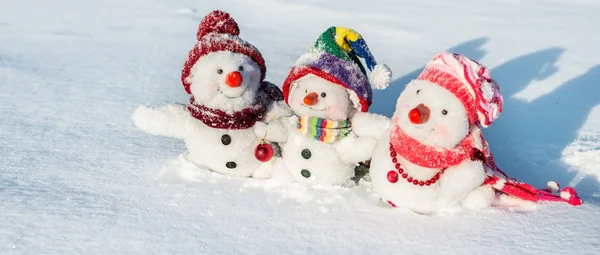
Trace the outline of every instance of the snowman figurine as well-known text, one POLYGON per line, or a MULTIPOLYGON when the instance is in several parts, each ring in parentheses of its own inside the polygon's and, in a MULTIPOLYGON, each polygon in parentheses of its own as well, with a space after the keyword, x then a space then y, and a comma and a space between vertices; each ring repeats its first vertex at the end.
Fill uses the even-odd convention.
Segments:
POLYGON ((484 66, 462 55, 445 52, 433 58, 418 77, 409 83, 398 99, 396 109, 390 123, 385 117, 368 114, 357 114, 354 119, 356 134, 375 137, 379 140, 372 158, 370 172, 374 191, 391 206, 407 208, 418 213, 428 214, 462 206, 468 209, 481 209, 512 200, 518 203, 545 201, 562 201, 574 205, 580 205, 581 201, 572 187, 565 187, 558 195, 558 184, 550 181, 547 189, 539 190, 526 183, 518 182, 506 176, 496 165, 480 129, 488 126, 501 114, 503 101, 498 84, 490 77, 489 70, 484 66))
POLYGON ((356 116, 355 127, 357 133, 364 136, 373 136, 379 138, 371 163, 370 173, 374 191, 380 195, 382 199, 391 205, 410 209, 418 213, 434 213, 460 205, 473 209, 489 207, 495 198, 494 190, 488 186, 482 186, 486 177, 486 170, 482 160, 487 152, 487 146, 483 142, 479 126, 487 127, 502 111, 502 100, 498 86, 489 76, 489 71, 478 63, 461 55, 444 52, 435 57, 418 77, 409 83, 398 99, 396 109, 390 123, 383 118, 366 114, 356 116))
POLYGON ((252 177, 269 178, 273 158, 273 147, 255 135, 254 126, 257 121, 268 121, 275 116, 283 116, 292 115, 284 101, 281 92, 275 85, 264 81, 266 70, 265 62, 260 52, 252 45, 238 37, 239 29, 237 24, 228 13, 216 10, 207 15, 202 21, 197 32, 198 41, 189 53, 182 71, 181 79, 186 92, 192 95, 189 105, 172 104, 160 107, 139 107, 132 116, 136 126, 147 133, 183 139, 188 149, 187 159, 201 167, 223 174, 238 177, 252 177))
POLYGON ((320 185, 343 185, 349 182, 354 175, 355 164, 369 159, 377 140, 371 137, 359 137, 352 131, 352 117, 357 111, 366 112, 371 103, 372 98, 371 83, 378 88, 386 87, 391 79, 391 72, 386 65, 377 65, 360 34, 348 28, 330 27, 318 38, 307 54, 302 56, 291 70, 282 87, 285 100, 293 111, 293 116, 282 118, 268 124, 257 125, 257 135, 267 133, 267 139, 282 144, 282 157, 277 164, 276 170, 285 170, 283 175, 298 182, 320 185), (372 71, 369 79, 358 57, 364 58, 368 67, 372 71))

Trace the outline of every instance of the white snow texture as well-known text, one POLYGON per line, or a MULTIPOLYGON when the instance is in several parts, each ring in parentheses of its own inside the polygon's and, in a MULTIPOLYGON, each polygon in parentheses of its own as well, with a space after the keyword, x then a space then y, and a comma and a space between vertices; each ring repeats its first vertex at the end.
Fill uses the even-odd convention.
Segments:
MULTIPOLYGON (((600 77, 600 34, 594 32, 600 21, 600 2, 591 0, 572 0, 408 1, 332 1, 240 0, 204 1, 129 0, 82 1, 68 0, 46 1, 21 0, 1 2, 0 11, 0 254, 429 254, 598 254, 600 226, 600 86, 596 86, 600 77), (227 10, 240 25, 241 37, 259 48, 267 62, 267 80, 281 85, 290 68, 320 33, 332 25, 349 27, 364 35, 379 63, 386 63, 395 75, 388 89, 374 91, 372 112, 391 117, 400 93, 434 55, 445 50, 462 53, 488 66, 505 99, 504 112, 484 133, 500 168, 514 178, 542 187, 554 179, 563 187, 574 186, 585 203, 577 208, 563 203, 543 203, 533 208, 447 211, 425 216, 403 209, 393 209, 380 201, 367 180, 353 187, 308 186, 299 183, 281 184, 278 178, 266 180, 226 176, 191 165, 184 141, 140 132, 129 117, 140 105, 180 107, 190 100, 179 79, 186 54, 196 42, 196 30, 201 19, 213 9, 227 10)), ((363 130, 381 136, 388 124, 379 118, 374 125, 380 128, 363 130)))

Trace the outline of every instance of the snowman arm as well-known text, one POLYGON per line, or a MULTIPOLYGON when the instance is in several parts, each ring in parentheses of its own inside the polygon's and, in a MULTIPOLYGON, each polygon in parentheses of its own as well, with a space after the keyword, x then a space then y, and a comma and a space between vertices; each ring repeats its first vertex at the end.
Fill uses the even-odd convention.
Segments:
POLYGON ((387 134, 391 124, 391 120, 383 115, 372 114, 374 113, 357 112, 351 120, 353 132, 360 137, 367 136, 373 137, 378 140, 382 137, 387 134))
POLYGON ((170 104, 163 106, 157 107, 139 106, 131 116, 134 122, 135 126, 146 133, 183 139, 192 122, 191 114, 187 110, 185 105, 177 104, 170 104))
POLYGON ((286 117, 293 115, 292 111, 291 110, 287 104, 283 101, 274 101, 270 106, 268 110, 263 119, 265 123, 268 123, 279 118, 286 117))
POLYGON ((374 150, 377 143, 377 141, 374 137, 366 136, 362 137, 358 137, 352 134, 336 143, 334 147, 339 156, 341 160, 347 163, 353 164, 364 161, 369 160, 372 156, 374 150))
POLYGON ((287 141, 290 131, 293 126, 292 121, 294 121, 295 116, 291 116, 289 117, 285 117, 279 118, 268 123, 261 122, 257 122, 254 127, 255 135, 260 138, 264 137, 267 141, 278 142, 282 143, 287 141))
POLYGON ((484 167, 481 161, 466 160, 458 165, 448 168, 444 173, 440 179, 439 194, 439 199, 456 199, 460 201, 464 200, 470 192, 481 186, 486 176, 484 167))

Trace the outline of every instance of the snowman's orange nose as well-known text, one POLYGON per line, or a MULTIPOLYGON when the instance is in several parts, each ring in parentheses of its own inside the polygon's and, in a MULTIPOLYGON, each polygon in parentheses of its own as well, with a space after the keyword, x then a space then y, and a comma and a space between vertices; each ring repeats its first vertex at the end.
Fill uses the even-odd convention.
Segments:
POLYGON ((426 106, 423 104, 419 104, 418 106, 409 111, 408 116, 410 121, 414 124, 421 124, 425 123, 429 119, 430 113, 430 109, 426 106))
POLYGON ((236 87, 240 86, 243 80, 241 73, 237 71, 235 71, 228 74, 227 73, 226 80, 226 84, 231 87, 236 87))
POLYGON ((303 101, 305 105, 310 106, 314 105, 314 104, 318 103, 318 94, 315 92, 311 92, 304 97, 303 101))

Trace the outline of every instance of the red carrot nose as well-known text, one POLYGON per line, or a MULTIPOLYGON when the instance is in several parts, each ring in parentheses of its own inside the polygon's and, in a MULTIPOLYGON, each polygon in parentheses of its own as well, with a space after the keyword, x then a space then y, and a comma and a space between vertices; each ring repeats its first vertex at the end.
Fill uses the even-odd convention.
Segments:
POLYGON ((314 104, 318 103, 318 94, 316 92, 312 92, 308 94, 307 94, 304 99, 303 101, 305 105, 310 106, 314 105, 314 104))
POLYGON ((414 124, 421 124, 426 123, 430 115, 430 111, 428 107, 423 104, 419 104, 419 105, 411 110, 408 114, 409 120, 414 124))
POLYGON ((243 80, 243 78, 240 72, 236 71, 235 71, 228 74, 227 73, 226 80, 226 84, 231 87, 236 87, 240 86, 243 80))

